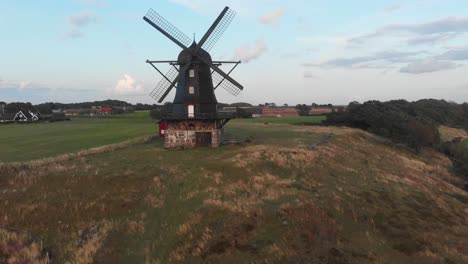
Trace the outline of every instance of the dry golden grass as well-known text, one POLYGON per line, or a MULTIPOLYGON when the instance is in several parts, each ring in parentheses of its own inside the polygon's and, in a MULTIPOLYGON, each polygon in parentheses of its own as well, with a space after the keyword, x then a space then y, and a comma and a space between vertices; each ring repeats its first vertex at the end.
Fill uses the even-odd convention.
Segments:
POLYGON ((273 146, 260 145, 256 146, 248 147, 240 153, 237 154, 231 159, 235 166, 242 168, 246 168, 250 165, 266 160, 272 162, 280 167, 289 168, 304 168, 313 161, 317 157, 317 153, 315 151, 309 150, 302 148, 280 148, 273 146))
POLYGON ((102 246, 108 234, 113 228, 113 224, 110 222, 104 222, 97 226, 95 233, 90 234, 83 243, 76 248, 73 248, 69 251, 74 252, 73 258, 70 262, 74 264, 86 264, 93 263, 93 259, 96 253, 102 246))
POLYGON ((200 213, 198 213, 191 216, 188 221, 180 225, 177 230, 177 234, 182 236, 185 235, 189 234, 193 229, 193 225, 194 226, 200 223, 203 217, 204 216, 200 213))
POLYGON ((239 153, 234 155, 234 156, 231 160, 235 167, 246 168, 248 165, 253 163, 254 162, 259 160, 261 156, 261 153, 265 152, 269 147, 270 146, 262 145, 258 145, 254 146, 250 146, 245 148, 239 153))
MULTIPOLYGON (((291 127, 291 131, 307 132, 320 133, 327 134, 332 133, 336 135, 347 135, 352 133, 356 133, 356 129, 345 127, 322 126, 297 126, 291 127)), ((366 133, 368 132, 364 132, 362 133, 366 133)))
POLYGON ((284 258, 287 254, 284 249, 285 248, 281 248, 275 243, 269 246, 264 250, 266 255, 267 255, 274 259, 272 260, 278 261, 284 258))
POLYGON ((292 195, 297 191, 289 186, 294 182, 292 179, 282 179, 274 175, 266 173, 268 174, 255 175, 247 180, 241 180, 230 183, 226 183, 224 186, 216 188, 211 188, 209 192, 210 196, 209 198, 204 200, 203 205, 212 206, 224 209, 234 213, 241 213, 246 215, 265 201, 271 201, 276 200, 284 196, 292 195))
POLYGON ((201 191, 196 189, 197 190, 195 190, 185 193, 181 196, 181 200, 186 201, 192 199, 201 193, 201 191))
POLYGON ((13 264, 31 263, 44 264, 49 263, 49 259, 47 254, 42 247, 37 241, 33 241, 29 236, 24 233, 17 232, 4 229, 0 228, 0 261, 4 260, 4 263, 13 264))
POLYGON ((452 166, 450 160, 441 154, 431 150, 427 150, 425 155, 426 159, 422 160, 412 157, 400 155, 396 155, 395 157, 400 173, 390 173, 382 171, 379 174, 384 182, 397 182, 412 186, 436 198, 437 195, 431 195, 437 193, 449 192, 461 195, 465 195, 465 193, 459 188, 450 183, 459 181, 461 180, 452 174, 452 166))
POLYGON ((212 232, 210 228, 206 227, 198 239, 195 240, 195 244, 194 241, 188 241, 183 245, 174 249, 171 253, 169 257, 169 263, 180 262, 185 260, 191 256, 200 256, 201 254, 206 248, 209 242, 212 238, 212 232))
MULTIPOLYGON (((354 168, 336 161, 339 160, 348 160, 351 158, 365 160, 375 160, 367 165, 366 170, 371 171, 375 171, 379 179, 386 183, 390 181, 402 183, 410 185, 430 194, 439 191, 439 193, 447 192, 465 195, 463 191, 451 183, 461 181, 458 177, 454 176, 452 172, 452 163, 449 158, 442 154, 431 149, 425 149, 421 154, 417 155, 402 149, 389 147, 385 144, 373 143, 368 139, 371 139, 376 142, 384 142, 381 138, 363 131, 343 128, 346 135, 333 142, 320 146, 314 150, 312 154, 302 156, 302 162, 304 163, 313 158, 320 157, 320 162, 315 165, 331 167, 347 172, 360 173, 354 168), (382 168, 383 163, 394 169, 390 172, 387 167, 382 168)), ((335 128, 330 128, 332 132, 338 134, 341 129, 335 128)), ((296 159, 300 160, 301 156, 296 155, 296 159)), ((321 128, 313 127, 308 129, 323 129, 321 128)), ((281 164, 282 159, 275 159, 281 164)), ((269 154, 273 156, 278 156, 278 154, 269 154)))
POLYGON ((160 208, 164 206, 165 198, 164 192, 165 188, 165 187, 160 178, 161 177, 155 176, 157 177, 153 177, 153 181, 151 185, 151 192, 145 196, 144 201, 147 205, 151 206, 154 208, 160 208))
POLYGON ((466 130, 462 129, 460 129, 444 126, 440 126, 439 128, 439 132, 441 136, 442 141, 450 141, 454 139, 454 138, 458 138, 458 137, 463 139, 468 138, 468 134, 466 130))
POLYGON ((143 221, 139 220, 134 220, 127 222, 127 232, 129 232, 131 234, 136 234, 140 235, 144 234, 145 230, 145 226, 143 221))
POLYGON ((154 208, 160 208, 164 206, 164 200, 156 194, 149 194, 145 196, 144 201, 146 204, 154 208))

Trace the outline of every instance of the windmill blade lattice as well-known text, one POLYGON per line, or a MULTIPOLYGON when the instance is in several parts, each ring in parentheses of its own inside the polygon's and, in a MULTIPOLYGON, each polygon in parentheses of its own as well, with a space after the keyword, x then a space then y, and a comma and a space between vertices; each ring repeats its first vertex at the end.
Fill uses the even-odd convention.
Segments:
POLYGON ((192 42, 192 40, 168 21, 152 9, 150 9, 145 16, 147 18, 152 22, 164 30, 173 37, 181 43, 185 45, 187 48, 192 42))
POLYGON ((212 74, 213 84, 214 82, 214 87, 217 87, 218 85, 233 95, 236 96, 241 92, 241 89, 228 80, 224 78, 219 74, 217 72, 213 72, 212 74))
POLYGON ((167 89, 170 87, 171 83, 173 81, 176 79, 179 73, 177 69, 173 67, 172 66, 165 76, 168 78, 166 79, 164 76, 149 95, 157 101, 159 101, 167 89), (172 80, 171 82, 168 81, 167 79, 172 80))
POLYGON ((229 26, 236 14, 236 12, 230 9, 228 9, 228 10, 218 25, 203 45, 202 48, 205 50, 209 52, 217 42, 227 28, 229 26))

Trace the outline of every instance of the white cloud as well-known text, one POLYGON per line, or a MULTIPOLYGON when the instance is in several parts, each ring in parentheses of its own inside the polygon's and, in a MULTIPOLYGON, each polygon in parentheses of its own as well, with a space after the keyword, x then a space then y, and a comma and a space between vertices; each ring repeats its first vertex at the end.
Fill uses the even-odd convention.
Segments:
POLYGON ((321 66, 320 64, 310 63, 304 63, 300 65, 306 68, 320 67, 321 66))
POLYGON ((304 78, 309 78, 313 79, 318 78, 316 77, 318 76, 313 73, 309 71, 305 71, 304 74, 304 78))
POLYGON ((263 39, 258 39, 254 45, 252 46, 246 45, 237 49, 236 48, 235 55, 236 56, 234 56, 236 60, 241 60, 245 63, 247 63, 254 60, 259 58, 259 57, 268 50, 267 46, 263 39))
POLYGON ((278 22, 281 17, 285 15, 286 11, 285 9, 276 9, 278 10, 274 10, 268 13, 259 19, 262 24, 274 25, 273 26, 277 25, 278 22))
POLYGON ((396 5, 391 5, 386 7, 384 10, 384 12, 390 13, 398 10, 402 8, 402 6, 398 4, 394 4, 396 5))
POLYGON ((330 67, 356 67, 365 66, 362 68, 382 68, 383 64, 374 64, 377 62, 386 63, 384 64, 388 66, 392 64, 400 63, 409 62, 416 60, 415 56, 419 55, 424 52, 404 52, 389 50, 375 53, 370 55, 362 56, 347 58, 338 58, 327 61, 321 64, 321 66, 330 67))
POLYGON ((82 38, 84 35, 81 30, 80 28, 86 27, 88 25, 97 21, 97 15, 94 13, 89 11, 86 11, 75 14, 66 17, 66 20, 70 26, 68 30, 63 34, 63 38, 66 39, 73 39, 82 38))
POLYGON ((127 74, 124 74, 123 79, 118 80, 114 90, 117 94, 126 95, 136 94, 140 94, 143 92, 143 88, 141 84, 136 82, 134 78, 127 74))
POLYGON ((84 36, 82 32, 79 29, 75 28, 71 28, 70 30, 64 33, 63 38, 66 39, 75 39, 80 38, 84 36))
POLYGON ((66 17, 67 22, 72 25, 76 27, 83 27, 88 25, 97 21, 97 17, 95 13, 93 12, 88 11, 84 11, 76 14, 71 15, 66 17))
POLYGON ((447 46, 443 48, 445 48, 451 50, 461 50, 468 49, 468 45, 458 45, 454 46, 447 46))
POLYGON ((41 87, 41 84, 32 81, 24 80, 8 80, 0 78, 0 88, 13 88, 21 90, 26 89, 33 88, 37 88, 41 87))
POLYGON ((440 71, 454 69, 459 67, 462 66, 453 62, 449 61, 438 60, 433 58, 428 58, 423 60, 415 62, 414 62, 402 68, 401 68, 400 72, 404 73, 417 74, 427 73, 440 71))
POLYGON ((32 87, 32 82, 30 81, 21 81, 18 83, 18 87, 20 90, 32 87))
MULTIPOLYGON (((324 45, 328 45, 330 44, 338 46, 343 46, 347 45, 350 38, 351 37, 341 36, 336 36, 332 37, 326 36, 302 36, 296 38, 296 41, 306 44, 323 43, 324 45)), ((311 49, 314 51, 316 51, 312 48, 308 48, 311 49)))
POLYGON ((408 44, 412 45, 427 44, 433 44, 441 42, 450 40, 458 36, 458 34, 453 32, 447 32, 445 33, 441 33, 426 35, 419 36, 412 38, 408 40, 408 44))
POLYGON ((468 60, 468 47, 464 49, 456 49, 448 51, 436 57, 438 59, 445 60, 460 61, 464 60, 468 60))
POLYGON ((448 33, 455 34, 459 34, 468 32, 468 17, 449 17, 443 19, 417 24, 394 24, 388 25, 376 30, 375 32, 354 37, 349 40, 350 42, 355 43, 362 43, 371 39, 379 37, 386 37, 394 33, 402 32, 406 32, 422 36, 442 34, 446 34, 448 33))

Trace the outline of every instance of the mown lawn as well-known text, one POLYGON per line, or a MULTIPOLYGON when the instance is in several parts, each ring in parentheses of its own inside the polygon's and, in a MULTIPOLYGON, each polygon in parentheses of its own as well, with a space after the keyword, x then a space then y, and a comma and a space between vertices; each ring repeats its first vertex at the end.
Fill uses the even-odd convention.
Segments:
POLYGON ((0 162, 23 161, 48 157, 66 153, 73 152, 103 145, 116 143, 137 137, 156 133, 157 127, 154 121, 150 119, 148 112, 136 112, 133 114, 117 116, 112 116, 104 118, 74 118, 70 121, 47 123, 5 125, 0 126, 0 162))

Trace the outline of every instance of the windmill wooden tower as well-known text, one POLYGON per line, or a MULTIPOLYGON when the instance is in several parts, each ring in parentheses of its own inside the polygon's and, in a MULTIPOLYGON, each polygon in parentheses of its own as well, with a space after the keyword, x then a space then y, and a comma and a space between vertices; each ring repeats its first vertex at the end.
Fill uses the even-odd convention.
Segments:
POLYGON ((235 12, 226 6, 198 43, 188 37, 152 9, 150 9, 143 19, 182 49, 176 61, 146 61, 162 75, 162 79, 151 93, 152 97, 160 103, 164 100, 171 90, 176 86, 176 93, 173 103, 172 111, 163 114, 160 123, 160 128, 164 128, 165 148, 183 147, 207 146, 218 147, 222 141, 224 132, 223 126, 231 119, 232 115, 217 112, 217 100, 214 92, 218 87, 222 87, 232 94, 237 95, 244 87, 228 75, 233 71, 241 61, 213 61, 209 53, 211 49, 221 36, 234 18, 235 12), (167 74, 163 74, 155 64, 159 63, 169 63, 171 67, 167 74), (218 67, 224 64, 233 64, 231 69, 227 74, 218 67))

